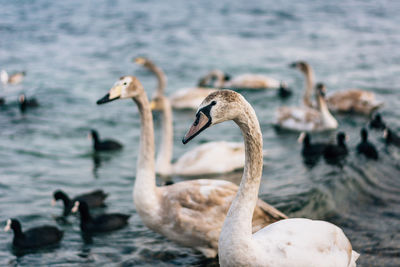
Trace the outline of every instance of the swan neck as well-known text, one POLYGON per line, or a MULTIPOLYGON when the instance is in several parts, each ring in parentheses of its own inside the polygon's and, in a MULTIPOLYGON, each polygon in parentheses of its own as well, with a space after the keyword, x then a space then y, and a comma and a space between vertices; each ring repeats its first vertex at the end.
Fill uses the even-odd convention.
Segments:
POLYGON ((166 96, 163 100, 162 121, 162 138, 156 161, 156 169, 159 174, 163 176, 167 176, 171 175, 172 167, 171 163, 173 152, 173 119, 172 108, 170 102, 166 96))
POLYGON ((303 102, 305 106, 312 107, 312 103, 311 100, 313 91, 314 81, 314 74, 312 68, 309 66, 308 66, 304 73, 305 77, 305 92, 303 98, 303 102))
POLYGON ((162 94, 163 94, 167 83, 167 79, 165 74, 162 70, 162 69, 157 66, 153 63, 150 63, 146 64, 146 67, 156 75, 158 83, 157 88, 157 93, 162 94))
POLYGON ((220 248, 230 248, 237 249, 250 248, 252 240, 252 217, 258 198, 258 192, 262 175, 263 157, 262 151, 263 147, 262 135, 257 117, 254 110, 249 103, 242 101, 242 107, 240 116, 235 121, 241 129, 245 145, 245 165, 242 178, 239 189, 233 201, 229 210, 222 229, 220 240, 220 248))
POLYGON ((321 115, 322 120, 325 127, 328 128, 337 128, 338 124, 337 120, 333 117, 328 108, 326 101, 324 97, 320 95, 317 95, 316 98, 317 103, 317 107, 321 115))
POLYGON ((154 166, 154 136, 153 119, 146 93, 144 92, 137 97, 133 99, 136 103, 139 110, 141 122, 140 147, 136 170, 136 177, 134 189, 134 201, 137 209, 140 215, 140 210, 153 210, 157 208, 158 202, 156 195, 155 173, 154 166))

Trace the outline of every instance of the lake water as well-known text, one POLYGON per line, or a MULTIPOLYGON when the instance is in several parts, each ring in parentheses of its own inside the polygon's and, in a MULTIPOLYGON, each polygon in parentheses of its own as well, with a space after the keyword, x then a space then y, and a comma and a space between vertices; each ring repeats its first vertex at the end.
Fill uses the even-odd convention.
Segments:
MULTIPOLYGON (((0 67, 11 71, 26 70, 28 75, 22 84, 0 88, 0 96, 6 96, 6 105, 0 107, 0 223, 4 225, 9 217, 19 218, 25 229, 42 224, 55 224, 66 232, 60 247, 18 257, 11 250, 12 234, 0 232, 0 266, 34 266, 56 264, 60 266, 140 265, 155 266, 183 265, 188 266, 217 265, 216 260, 207 260, 191 249, 178 246, 146 228, 135 211, 132 198, 139 138, 139 114, 132 101, 122 101, 100 107, 95 104, 121 75, 137 75, 151 96, 156 84, 155 77, 132 62, 134 56, 148 56, 164 69, 168 77, 168 92, 195 85, 199 77, 211 69, 219 68, 233 75, 248 72, 264 74, 289 82, 295 93, 288 101, 280 101, 273 92, 242 92, 258 113, 264 137, 264 148, 268 153, 264 160, 263 180, 260 189, 260 197, 293 217, 303 217, 327 220, 341 227, 361 256, 358 262, 361 266, 400 266, 400 149, 385 147, 379 132, 370 132, 370 140, 377 145, 381 157, 376 163, 356 156, 354 148, 359 141, 359 129, 368 122, 368 117, 337 115, 340 126, 350 137, 349 145, 351 152, 343 168, 327 165, 322 161, 311 170, 302 163, 297 135, 276 133, 271 125, 275 110, 282 105, 298 105, 303 89, 303 77, 298 71, 288 68, 288 64, 296 60, 306 60, 314 67, 317 81, 323 81, 331 91, 357 86, 374 92, 386 103, 381 114, 393 129, 400 131, 400 53, 400 2, 392 1, 234 1, 79 1, 10 1, 0 0, 0 67), (129 226, 119 231, 95 237, 92 243, 85 244, 82 239, 77 218, 72 216, 64 224, 53 219, 61 213, 61 205, 50 207, 52 191, 59 188, 72 195, 99 188, 109 193, 107 212, 116 211, 132 214, 129 226), (102 136, 115 138, 125 145, 123 151, 94 157, 90 142, 86 138, 89 128, 97 128, 102 136), (37 98, 41 107, 21 114, 17 106, 17 95, 21 92, 37 98)), ((185 147, 180 140, 194 119, 193 112, 175 112, 175 157, 204 141, 221 140, 242 141, 241 132, 232 122, 213 127, 185 147)), ((314 140, 330 140, 336 133, 314 135, 314 140)), ((235 175, 226 179, 239 181, 235 175)), ((175 182, 184 178, 174 177, 175 182)))

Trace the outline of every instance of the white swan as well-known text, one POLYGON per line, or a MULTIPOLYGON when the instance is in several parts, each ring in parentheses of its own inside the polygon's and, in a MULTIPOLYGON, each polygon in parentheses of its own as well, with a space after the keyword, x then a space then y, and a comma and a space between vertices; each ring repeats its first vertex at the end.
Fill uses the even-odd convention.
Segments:
MULTIPOLYGON (((169 97, 171 104, 174 109, 196 109, 200 105, 204 98, 217 89, 209 88, 196 87, 192 88, 185 88, 177 91, 170 95, 169 97)), ((158 76, 162 77, 161 80, 162 82, 159 81, 158 87, 163 86, 165 87, 166 83, 166 78, 164 72, 159 68, 145 58, 143 57, 137 57, 134 61, 138 64, 143 65, 149 68, 154 68, 158 76)))
POLYGON ((1 82, 5 85, 8 84, 17 84, 21 82, 26 74, 26 72, 25 71, 13 73, 14 74, 8 74, 6 70, 1 70, 0 77, 1 82))
POLYGON ((319 131, 332 130, 337 128, 338 124, 337 120, 333 117, 329 110, 325 101, 325 95, 326 89, 323 84, 317 84, 317 91, 316 95, 317 109, 311 108, 306 106, 302 107, 280 107, 277 111, 275 125, 280 128, 288 130, 297 131, 319 131))
MULTIPOLYGON (((371 92, 359 89, 347 89, 327 94, 326 100, 328 107, 331 111, 338 112, 351 112, 363 114, 368 115, 383 106, 383 102, 377 100, 375 94, 371 92)), ((313 71, 310 65, 303 61, 299 61, 291 64, 291 67, 299 69, 305 76, 306 89, 304 96, 304 102, 307 106, 312 107, 311 98, 314 80, 314 76, 313 71)))
MULTIPOLYGON (((132 98, 138 107, 141 119, 141 126, 140 145, 133 196, 136 209, 144 224, 150 229, 163 235, 169 239, 182 245, 191 247, 201 252, 207 257, 215 257, 218 250, 218 237, 231 202, 238 189, 236 185, 228 181, 203 179, 180 182, 167 186, 156 187, 154 164, 154 143, 153 120, 149 102, 142 86, 138 79, 132 76, 125 76, 115 83, 106 96, 96 102, 101 104, 118 99, 127 99, 132 98)), ((263 201, 258 200, 254 213, 253 226, 255 231, 273 222, 286 217, 285 215, 263 201)))
POLYGON ((262 150, 263 144, 262 135, 258 120, 254 110, 248 102, 238 93, 228 90, 221 90, 210 95, 204 100, 198 110, 195 121, 182 141, 186 143, 208 127, 232 119, 240 128, 242 132, 246 149, 246 164, 238 193, 232 203, 222 229, 219 240, 219 261, 221 266, 269 266, 274 267, 283 266, 287 267, 298 266, 355 266, 355 261, 359 255, 352 250, 351 244, 340 228, 328 222, 298 218, 282 220, 268 226, 253 234, 251 226, 252 214, 257 202, 257 197, 262 174, 263 161, 262 150))
POLYGON ((173 164, 171 163, 173 152, 173 117, 171 105, 169 99, 163 94, 166 86, 166 78, 161 69, 154 64, 153 62, 146 58, 141 58, 144 62, 143 66, 155 74, 158 80, 158 87, 155 95, 150 104, 152 110, 162 111, 162 135, 161 146, 156 161, 156 172, 163 176, 170 176, 174 175, 189 176, 209 175, 226 173, 238 170, 243 169, 245 158, 244 147, 243 143, 220 141, 222 142, 210 142, 202 144, 187 152, 180 156, 173 164))
POLYGON ((270 89, 280 89, 282 85, 281 81, 259 74, 250 74, 250 73, 238 75, 231 78, 220 70, 213 70, 200 80, 200 84, 207 86, 207 85, 212 86, 218 88, 243 89, 249 90, 270 89))

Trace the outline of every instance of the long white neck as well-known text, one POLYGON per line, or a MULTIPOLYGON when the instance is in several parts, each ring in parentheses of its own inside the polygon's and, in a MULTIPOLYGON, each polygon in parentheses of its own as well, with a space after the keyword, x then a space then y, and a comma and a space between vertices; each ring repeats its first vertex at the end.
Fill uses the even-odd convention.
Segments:
POLYGON ((260 182, 261 181, 263 161, 263 146, 262 135, 257 117, 254 110, 247 101, 241 101, 241 114, 235 121, 241 129, 244 138, 245 148, 245 166, 240 186, 235 198, 232 203, 224 223, 219 240, 219 248, 220 260, 226 258, 233 258, 240 255, 243 260, 243 254, 249 257, 253 254, 252 245, 252 217, 257 201, 260 182))
POLYGON ((144 92, 134 99, 139 109, 141 120, 141 127, 140 144, 139 155, 137 163, 135 186, 133 191, 136 208, 143 220, 148 216, 153 216, 158 209, 160 205, 158 196, 158 192, 155 181, 154 158, 154 134, 152 112, 151 114, 150 106, 146 95, 144 92))
POLYGON ((172 169, 171 161, 173 154, 173 127, 172 108, 170 102, 167 97, 161 96, 163 97, 162 126, 162 138, 156 161, 156 169, 159 174, 163 176, 167 176, 171 175, 172 169))
POLYGON ((304 71, 305 79, 305 89, 306 87, 303 97, 303 103, 304 105, 312 108, 313 106, 311 100, 313 91, 314 83, 314 73, 311 67, 309 66, 307 66, 305 73, 304 71))
POLYGON ((316 99, 317 103, 317 107, 320 112, 322 120, 322 122, 324 126, 324 128, 334 129, 338 127, 338 123, 337 121, 330 112, 328 108, 327 104, 324 97, 320 95, 317 94, 316 99))

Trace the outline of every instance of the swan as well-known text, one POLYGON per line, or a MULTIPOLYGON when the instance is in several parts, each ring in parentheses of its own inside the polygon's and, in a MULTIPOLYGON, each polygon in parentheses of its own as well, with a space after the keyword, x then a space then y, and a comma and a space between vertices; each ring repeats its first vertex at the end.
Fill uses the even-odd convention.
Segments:
POLYGON ((1 82, 5 85, 8 84, 17 84, 21 82, 26 74, 26 72, 25 71, 13 73, 14 74, 8 74, 6 70, 1 70, 0 77, 1 82))
POLYGON ((281 94, 287 94, 291 92, 287 87, 286 83, 277 80, 260 74, 254 74, 248 73, 239 75, 232 78, 220 70, 217 69, 210 71, 207 75, 200 79, 199 85, 206 86, 212 86, 216 88, 227 88, 235 90, 248 90, 271 89, 279 89, 281 94))
POLYGON ((162 111, 162 135, 161 146, 156 161, 156 172, 162 176, 171 176, 175 175, 186 176, 190 176, 209 175, 226 173, 238 170, 243 169, 245 158, 244 147, 242 143, 230 142, 220 141, 222 142, 210 142, 202 144, 187 152, 180 156, 173 164, 171 163, 173 152, 173 115, 170 101, 164 94, 166 83, 165 75, 162 75, 162 70, 155 65, 152 61, 146 58, 144 66, 155 74, 158 80, 158 87, 155 95, 150 104, 152 110, 162 111))
MULTIPOLYGON (((173 109, 196 109, 200 105, 204 98, 217 89, 197 87, 193 88, 185 88, 173 93, 169 98, 173 109)), ((138 57, 134 60, 138 65, 143 65, 148 68, 152 68, 160 78, 158 84, 158 88, 166 86, 166 77, 163 71, 152 63, 152 62, 143 57, 138 57)))
POLYGON ((188 142, 203 131, 213 125, 232 119, 239 127, 243 134, 246 151, 246 161, 241 184, 224 222, 219 239, 219 262, 221 266, 340 266, 355 266, 355 262, 359 254, 352 250, 351 244, 341 229, 329 222, 299 218, 281 220, 263 228, 252 234, 251 222, 253 210, 256 205, 258 192, 262 174, 263 160, 262 152, 263 142, 260 126, 254 110, 248 102, 239 94, 230 90, 221 90, 208 96, 199 107, 195 121, 183 139, 183 144, 188 142))
MULTIPOLYGON (((368 115, 372 113, 376 110, 383 106, 383 102, 377 100, 375 94, 371 92, 359 89, 347 89, 328 94, 326 99, 328 107, 331 111, 344 113, 348 112, 352 112, 361 114, 368 115)), ((304 96, 304 102, 307 106, 312 107, 311 98, 312 91, 314 79, 314 75, 311 66, 307 63, 303 61, 299 61, 291 64, 290 67, 296 68, 300 70, 305 76, 306 88, 304 96)))
POLYGON ((277 112, 276 120, 275 125, 279 128, 296 131, 319 131, 332 130, 337 128, 338 124, 337 120, 333 117, 328 108, 325 100, 325 96, 326 88, 323 84, 319 83, 316 87, 317 95, 316 93, 317 110, 306 106, 302 107, 280 107, 277 112))
MULTIPOLYGON (((144 224, 152 230, 183 246, 191 247, 202 253, 207 257, 216 257, 218 250, 218 237, 231 202, 238 189, 236 185, 228 181, 220 180, 202 179, 178 182, 167 186, 156 186, 154 164, 154 143, 153 120, 149 102, 143 87, 137 78, 132 76, 125 76, 120 78, 105 96, 97 101, 97 105, 120 99, 132 99, 137 104, 141 119, 140 147, 136 171, 136 178, 133 193, 133 197, 136 209, 144 224)), ((282 213, 258 198, 253 220, 253 230, 256 231, 262 227, 276 221, 287 217, 282 213)))

